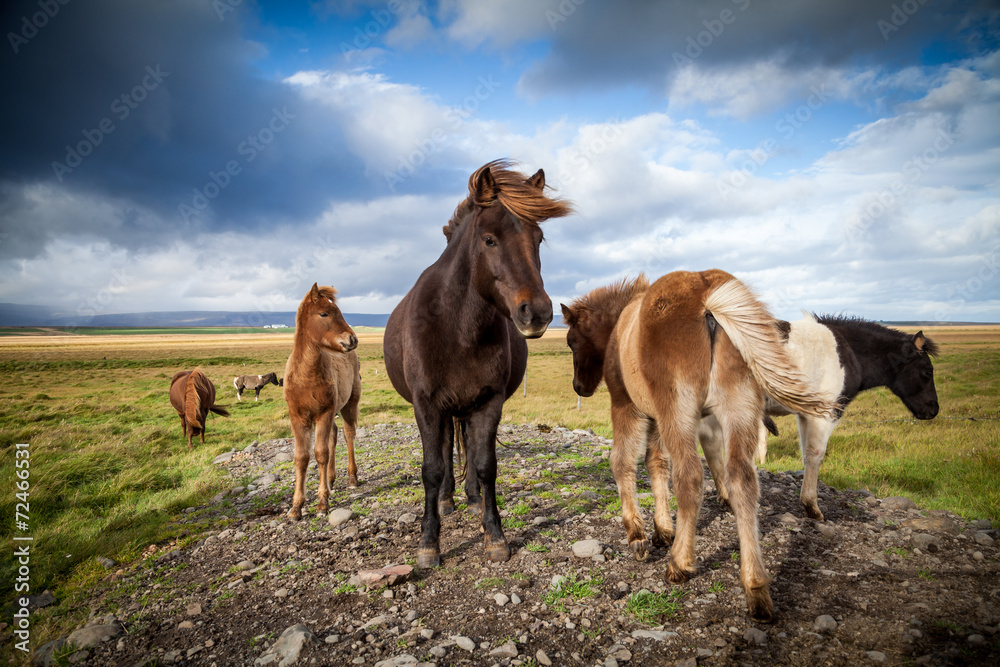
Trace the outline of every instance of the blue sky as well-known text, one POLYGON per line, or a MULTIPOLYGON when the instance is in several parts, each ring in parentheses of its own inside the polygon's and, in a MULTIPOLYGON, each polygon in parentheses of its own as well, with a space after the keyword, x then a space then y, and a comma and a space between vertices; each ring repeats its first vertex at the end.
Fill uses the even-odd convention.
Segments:
POLYGON ((578 0, 269 2, 217 0, 66 2, 9 2, 2 15, 4 103, 0 118, 0 302, 49 306, 69 316, 156 310, 293 310, 313 281, 337 286, 345 312, 388 313, 445 246, 441 227, 464 194, 469 173, 499 156, 517 160, 527 174, 543 167, 549 184, 575 203, 578 215, 544 223, 543 278, 556 304, 624 276, 721 267, 751 284, 782 318, 795 318, 802 309, 890 320, 1000 321, 1000 13, 993 2, 847 0, 839 3, 780 0, 710 0, 700 3, 578 0))

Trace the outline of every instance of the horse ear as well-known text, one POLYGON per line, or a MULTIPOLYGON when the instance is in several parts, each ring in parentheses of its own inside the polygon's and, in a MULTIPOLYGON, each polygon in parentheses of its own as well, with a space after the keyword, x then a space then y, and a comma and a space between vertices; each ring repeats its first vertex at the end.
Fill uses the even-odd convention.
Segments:
POLYGON ((912 340, 917 350, 924 351, 926 344, 926 339, 923 334, 921 329, 913 336, 912 340))
POLYGON ((485 168, 477 172, 475 179, 470 188, 475 204, 489 206, 497 197, 498 189, 494 178, 489 168, 485 168))
POLYGON ((310 291, 309 295, 311 299, 314 303, 318 301, 320 297, 320 293, 318 287, 318 283, 314 283, 310 291))
POLYGON ((575 314, 571 308, 563 304, 560 304, 564 321, 567 326, 574 326, 576 322, 576 318, 575 314))
POLYGON ((530 185, 534 187, 540 192, 544 190, 545 184, 545 175, 543 169, 539 169, 534 175, 529 178, 526 182, 530 185))

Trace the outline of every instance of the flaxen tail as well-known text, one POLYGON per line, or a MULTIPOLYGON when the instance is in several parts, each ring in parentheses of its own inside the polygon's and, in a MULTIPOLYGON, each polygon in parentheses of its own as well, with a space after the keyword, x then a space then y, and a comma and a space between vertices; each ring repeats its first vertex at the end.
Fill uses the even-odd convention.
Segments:
POLYGON ((837 405, 819 395, 788 355, 774 318, 748 287, 738 280, 732 279, 713 289, 706 297, 704 305, 724 330, 747 364, 755 378, 771 397, 794 411, 824 417, 829 416, 837 405))

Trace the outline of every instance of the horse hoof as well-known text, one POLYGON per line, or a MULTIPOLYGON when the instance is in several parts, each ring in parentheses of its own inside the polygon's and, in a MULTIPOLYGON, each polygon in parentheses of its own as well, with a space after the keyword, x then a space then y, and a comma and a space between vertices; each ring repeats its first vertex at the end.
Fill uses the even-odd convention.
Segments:
POLYGON ((440 566, 440 556, 438 551, 430 549, 418 549, 417 556, 417 569, 430 569, 440 566))
POLYGON ((661 534, 657 532, 654 532, 652 542, 654 546, 666 548, 672 544, 674 537, 673 533, 661 534))
POLYGON ((447 515, 453 513, 455 510, 455 506, 454 501, 450 500, 439 500, 438 507, 440 516, 447 515))
POLYGON ((509 560, 511 556, 511 552, 509 546, 505 543, 498 544, 486 544, 486 557, 489 561, 499 563, 505 562, 509 560))
POLYGON ((666 577, 668 581, 675 584, 679 584, 687 582, 690 579, 691 573, 675 567, 671 564, 667 570, 666 577))
POLYGON ((642 562, 646 561, 649 555, 649 541, 645 539, 631 541, 630 547, 634 554, 637 561, 642 562))
POLYGON ((302 516, 301 509, 293 507, 288 513, 288 517, 292 520, 297 521, 301 520, 302 516))
POLYGON ((823 514, 817 506, 809 507, 811 506, 805 506, 805 511, 807 516, 811 519, 821 522, 825 521, 825 518, 823 514))
POLYGON ((764 623, 769 623, 773 622, 774 610, 774 606, 768 591, 766 587, 762 589, 754 589, 747 592, 748 613, 753 620, 764 623))
POLYGON ((358 479, 355 477, 349 477, 348 482, 348 488, 357 488, 359 485, 358 479))

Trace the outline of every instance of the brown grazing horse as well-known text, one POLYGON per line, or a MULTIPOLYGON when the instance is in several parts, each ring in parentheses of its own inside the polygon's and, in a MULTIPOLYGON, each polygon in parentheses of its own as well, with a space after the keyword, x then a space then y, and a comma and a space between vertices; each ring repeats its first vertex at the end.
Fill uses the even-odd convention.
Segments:
POLYGON ((296 476, 292 507, 288 516, 295 521, 301 519, 305 495, 305 483, 310 451, 314 449, 320 479, 319 484, 317 512, 324 515, 328 510, 330 488, 336 477, 335 454, 338 432, 334 416, 339 412, 343 420, 348 450, 348 487, 358 486, 354 444, 361 390, 360 364, 355 349, 358 343, 357 337, 345 320, 335 301, 336 290, 332 287, 319 287, 315 282, 298 307, 293 350, 286 364, 284 382, 284 394, 294 435, 294 461, 296 476))
POLYGON ((422 477, 425 491, 425 508, 416 563, 421 569, 440 565, 440 514, 453 510, 451 461, 456 422, 467 454, 466 496, 470 510, 481 512, 486 558, 499 563, 511 558, 496 504, 496 435, 503 403, 521 383, 527 358, 526 338, 541 337, 552 318, 551 302, 544 289, 540 271, 539 245, 544 237, 539 222, 571 213, 570 204, 544 195, 545 175, 541 169, 529 178, 510 169, 508 162, 499 160, 484 165, 469 177, 469 196, 459 204, 444 230, 448 245, 438 260, 427 269, 389 317, 384 338, 384 357, 390 381, 403 398, 412 403, 423 447, 422 477))
POLYGON ((181 418, 183 433, 187 436, 189 449, 192 449, 192 437, 200 435, 202 445, 205 441, 206 419, 209 411, 227 417, 231 414, 222 406, 215 405, 216 390, 213 384, 198 367, 193 370, 177 372, 172 378, 169 393, 171 403, 181 418))
POLYGON ((760 550, 757 517, 759 490, 753 459, 764 414, 765 392, 807 414, 828 415, 836 405, 814 394, 787 354, 776 321, 743 283, 721 270, 700 272, 673 272, 648 285, 644 277, 596 290, 562 307, 574 360, 574 389, 582 396, 592 395, 603 376, 610 392, 614 438, 610 464, 618 486, 628 541, 638 560, 646 560, 649 548, 635 496, 635 462, 644 453, 655 503, 653 543, 666 546, 673 542, 666 578, 673 583, 685 582, 696 570, 694 548, 696 523, 702 500, 703 468, 697 452, 696 435, 701 418, 713 414, 720 424, 727 447, 726 476, 740 544, 740 577, 752 618, 768 622, 774 617, 768 576, 760 550), (672 463, 672 483, 677 500, 677 530, 675 535, 668 507, 668 470, 672 463))

